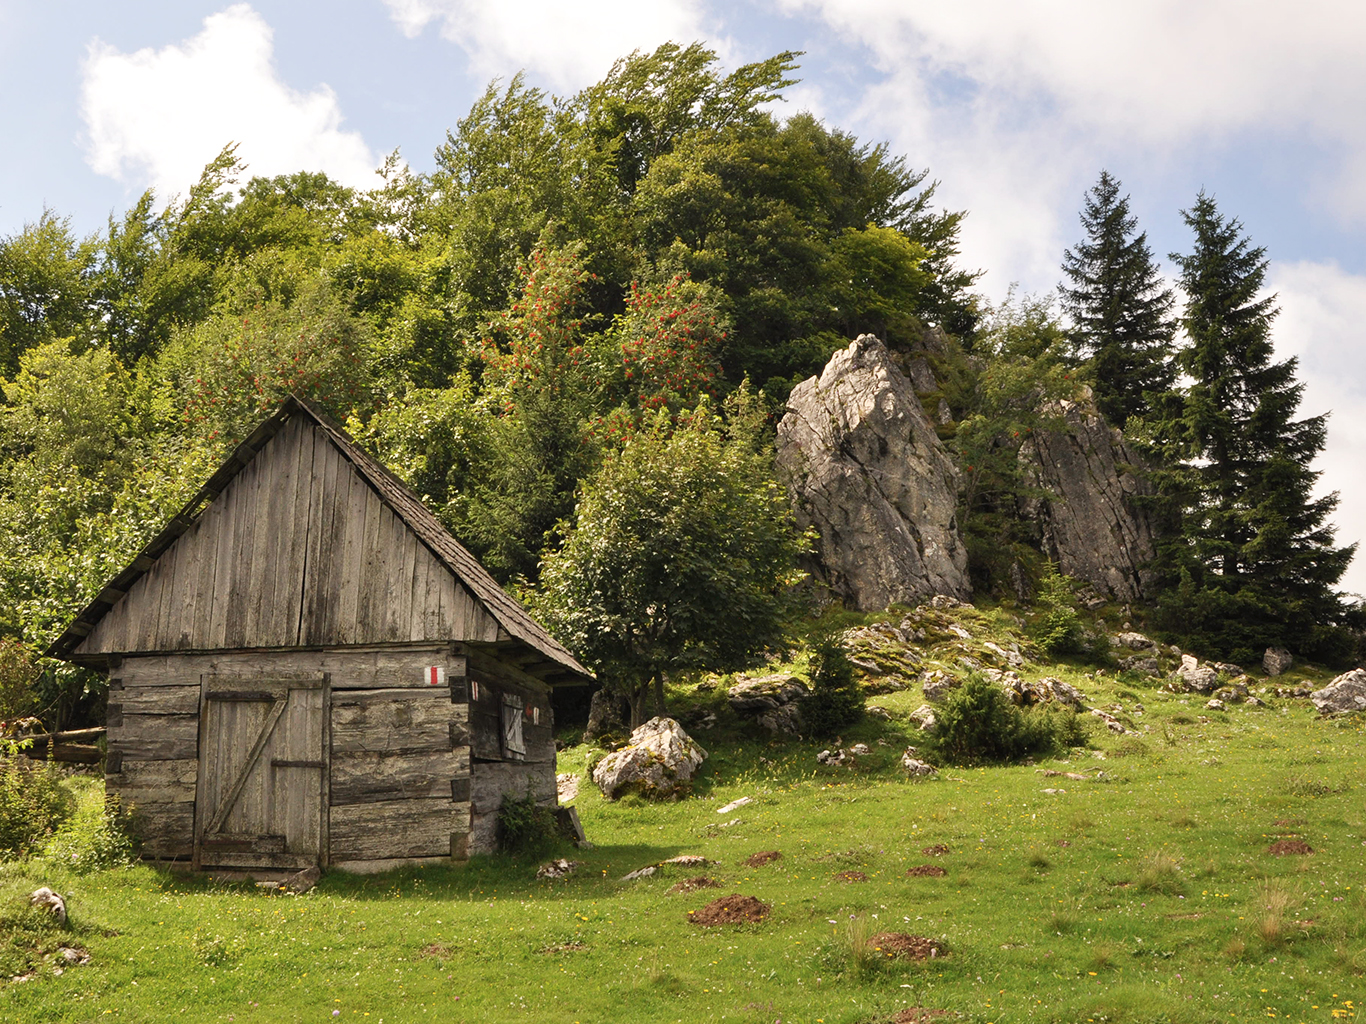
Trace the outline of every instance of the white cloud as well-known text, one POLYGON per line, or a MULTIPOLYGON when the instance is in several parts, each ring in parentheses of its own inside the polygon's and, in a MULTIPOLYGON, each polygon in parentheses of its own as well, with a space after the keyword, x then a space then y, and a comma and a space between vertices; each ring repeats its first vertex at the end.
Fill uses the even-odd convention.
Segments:
POLYGON ((1272 266, 1270 285, 1277 291, 1281 314, 1273 331, 1279 354, 1299 356, 1300 379, 1306 384, 1300 412, 1308 416, 1330 411, 1327 445, 1317 464, 1323 471, 1319 491, 1340 491, 1340 502, 1335 517, 1339 543, 1364 542, 1342 585, 1348 591, 1366 595, 1366 441, 1366 276, 1350 274, 1333 263, 1299 262, 1272 266))
POLYGON ((373 172, 378 162, 358 133, 341 130, 342 114, 335 94, 325 84, 308 93, 298 92, 281 80, 274 63, 272 29, 249 5, 237 4, 205 19, 202 32, 180 44, 125 54, 98 40, 91 42, 83 70, 82 112, 87 128, 87 161, 95 171, 137 187, 152 185, 164 199, 190 188, 206 164, 229 142, 239 142, 238 157, 247 163, 251 174, 272 175, 305 170, 323 171, 348 185, 368 187, 375 183, 373 172))
POLYGON ((1319 177, 1307 198, 1342 218, 1366 216, 1366 125, 1358 101, 1366 92, 1366 6, 1328 0, 1171 0, 1122 4, 1075 0, 960 0, 954 3, 906 3, 901 0, 775 0, 785 12, 812 14, 869 53, 886 81, 868 94, 863 116, 917 164, 928 164, 945 182, 944 199, 973 211, 962 233, 966 258, 993 271, 987 288, 997 293, 1016 277, 1035 289, 1055 280, 1058 255, 1075 227, 1057 224, 1057 210, 1073 209, 1101 163, 1157 165, 1186 161, 1229 143, 1312 147, 1334 155, 1305 175, 1319 177))
POLYGON ((650 50, 670 40, 684 45, 708 36, 697 0, 653 0, 647 4, 632 0, 597 0, 591 3, 569 3, 559 0, 384 0, 393 19, 407 36, 415 37, 433 22, 439 23, 441 36, 460 45, 471 58, 471 70, 484 77, 507 76, 524 68, 561 91, 572 91, 602 78, 616 59, 636 49, 650 50))
POLYGON ((1159 0, 1138 4, 1109 4, 1080 0, 963 0, 950 4, 908 4, 895 0, 780 0, 785 8, 813 10, 882 56, 900 61, 912 56, 932 71, 961 74, 986 87, 1041 91, 1067 111, 1097 127, 1127 135, 1138 132, 1148 141, 1179 141, 1214 128, 1220 131, 1269 120, 1296 127, 1307 117, 1327 134, 1366 141, 1366 130, 1356 112, 1366 81, 1366 7, 1333 0, 1159 0))

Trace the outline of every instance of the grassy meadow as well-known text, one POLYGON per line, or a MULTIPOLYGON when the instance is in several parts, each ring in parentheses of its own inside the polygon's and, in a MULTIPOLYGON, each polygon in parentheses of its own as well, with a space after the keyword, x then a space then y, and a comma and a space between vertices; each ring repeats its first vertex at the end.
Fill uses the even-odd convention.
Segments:
MULTIPOLYGON (((0 1021, 474 1022, 731 1021, 759 1024, 864 1024, 925 1007, 968 1022, 1353 1021, 1366 994, 1366 837, 1362 718, 1320 720, 1307 699, 1266 697, 1269 706, 1208 711, 1201 696, 1164 693, 1156 685, 1049 664, 1023 673, 1059 675, 1131 724, 1137 734, 1115 735, 1095 721, 1090 747, 1038 763, 942 771, 936 780, 907 781, 897 760, 917 735, 905 716, 921 702, 916 689, 871 698, 891 717, 870 716, 842 739, 871 749, 850 766, 821 767, 814 756, 826 743, 759 740, 723 709, 724 688, 681 690, 679 704, 720 708, 718 725, 695 736, 711 752, 691 798, 677 803, 605 802, 586 780, 576 803, 594 849, 548 851, 582 861, 568 880, 536 880, 537 859, 477 858, 467 866, 404 870, 366 878, 331 875, 301 897, 137 867, 77 875, 43 859, 0 868, 0 973, 25 973, 33 951, 78 945, 92 961, 54 974, 50 955, 29 981, 0 983, 0 1021), (687 913, 731 892, 756 896, 773 908, 761 924, 699 928, 687 913), (883 930, 936 938, 948 955, 916 963, 885 959, 868 939, 883 930), (23 896, 42 883, 68 896, 72 926, 59 934, 24 906, 23 896), (704 868, 666 866, 651 877, 623 883, 623 874, 679 854, 701 854, 715 862, 704 868), (1313 854, 1274 856, 1267 850, 1282 838, 1307 842, 1313 854), (719 888, 671 894, 677 881, 705 873, 719 888), (947 870, 943 877, 907 876, 908 869, 931 862, 947 870), (770 849, 783 857, 755 869, 742 862, 770 849), (742 795, 754 802, 724 816, 716 809, 742 795)), ((561 753, 560 771, 584 771, 591 749, 581 744, 561 753)), ((1295 670, 1289 680, 1328 678, 1295 670)))

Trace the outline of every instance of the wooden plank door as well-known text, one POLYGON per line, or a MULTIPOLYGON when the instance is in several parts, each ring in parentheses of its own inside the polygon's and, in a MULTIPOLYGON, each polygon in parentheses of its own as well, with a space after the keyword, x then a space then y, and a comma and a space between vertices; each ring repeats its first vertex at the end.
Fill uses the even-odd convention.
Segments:
POLYGON ((329 778, 326 733, 327 688, 322 674, 286 680, 250 680, 205 677, 201 705, 200 766, 197 785, 194 864, 198 867, 262 869, 296 869, 326 862, 326 788, 329 778))

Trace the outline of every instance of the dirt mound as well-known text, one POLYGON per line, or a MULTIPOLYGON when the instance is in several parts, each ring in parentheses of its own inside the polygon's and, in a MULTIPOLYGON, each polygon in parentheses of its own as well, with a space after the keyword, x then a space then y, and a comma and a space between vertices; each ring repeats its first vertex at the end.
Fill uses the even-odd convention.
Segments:
POLYGON ((717 888, 719 883, 707 876, 700 876, 680 881, 669 889, 667 893, 685 893, 704 888, 717 888))
POLYGON ((766 851, 754 854, 744 861, 745 865, 752 868, 759 867, 774 861, 782 859, 782 854, 778 851, 766 851))
POLYGON ((927 864, 912 867, 906 871, 906 875, 916 877, 941 877, 947 875, 947 871, 940 866, 927 864))
POLYGON ((934 939, 902 933, 884 932, 873 936, 869 941, 872 947, 889 957, 913 960, 922 960, 941 957, 946 954, 946 949, 941 943, 934 939))
POLYGON ((835 880, 842 881, 847 883, 868 882, 868 876, 863 872, 850 870, 837 873, 834 875, 835 880))
POLYGON ((736 893, 713 901, 699 910, 687 912, 690 923, 705 927, 728 924, 759 923, 767 917, 771 907, 754 897, 736 893))
POLYGON ((945 1010, 920 1007, 909 1007, 900 1011, 891 1018, 891 1024, 927 1024, 935 1018, 949 1015, 949 1011, 945 1010))
POLYGON ((922 849, 922 854, 930 856, 940 856, 947 855, 950 851, 946 845, 942 844, 935 844, 922 849))
POLYGON ((1301 840, 1283 839, 1271 844, 1267 852, 1276 856, 1299 855, 1312 855, 1315 851, 1305 842, 1301 840))

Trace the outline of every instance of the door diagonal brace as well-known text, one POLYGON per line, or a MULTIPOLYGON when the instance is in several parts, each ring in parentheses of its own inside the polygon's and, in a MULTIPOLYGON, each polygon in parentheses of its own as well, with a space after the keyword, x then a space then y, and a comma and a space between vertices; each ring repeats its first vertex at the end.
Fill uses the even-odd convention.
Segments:
POLYGON ((289 695, 287 690, 284 695, 277 698, 257 739, 230 790, 217 809, 204 834, 210 835, 218 831, 223 825, 246 784, 248 777, 268 742, 278 721, 286 708, 289 695))

